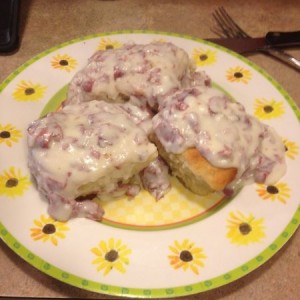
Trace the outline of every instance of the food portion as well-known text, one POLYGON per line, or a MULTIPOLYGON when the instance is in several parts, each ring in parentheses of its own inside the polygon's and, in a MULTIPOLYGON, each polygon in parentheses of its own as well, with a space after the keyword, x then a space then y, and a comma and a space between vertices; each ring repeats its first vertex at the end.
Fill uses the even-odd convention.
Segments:
POLYGON ((160 155, 167 163, 173 176, 175 176, 191 191, 199 195, 206 195, 211 192, 218 191, 224 191, 225 187, 234 179, 237 172, 236 168, 218 168, 213 165, 204 158, 196 148, 190 148, 180 153, 167 152, 157 137, 153 134, 152 139, 157 146, 160 155))
POLYGON ((274 183, 284 175, 286 169, 284 154, 285 150, 282 141, 273 129, 246 113, 245 108, 239 103, 231 101, 227 96, 217 89, 210 87, 193 87, 178 91, 166 98, 158 113, 152 119, 155 136, 153 137, 163 158, 169 163, 173 172, 188 188, 197 193, 205 193, 217 190, 229 195, 233 194, 239 187, 249 182, 255 182, 269 184, 274 183))
POLYGON ((154 43, 144 45, 126 44, 123 48, 96 52, 88 61, 87 65, 75 75, 69 85, 68 96, 61 109, 31 123, 28 129, 29 167, 36 181, 38 189, 49 200, 49 213, 53 218, 63 221, 76 217, 85 217, 100 221, 105 211, 92 199, 108 200, 125 195, 133 198, 142 188, 146 190, 157 200, 162 201, 171 188, 170 174, 179 178, 186 188, 197 194, 203 195, 213 192, 223 192, 225 196, 232 196, 244 185, 251 182, 274 184, 285 172, 284 146, 274 130, 246 113, 245 108, 239 103, 233 101, 220 91, 211 86, 211 79, 203 72, 195 71, 187 53, 180 48, 170 43, 154 43))
POLYGON ((140 176, 141 182, 144 189, 146 190, 158 200, 164 197, 167 193, 170 190, 171 186, 169 178, 169 167, 159 155, 155 160, 150 163, 146 168, 141 171, 140 176))
POLYGON ((127 102, 132 96, 136 97, 143 103, 155 110, 159 102, 167 95, 183 87, 194 85, 210 85, 210 78, 203 72, 195 72, 194 68, 186 52, 180 48, 171 43, 152 43, 147 45, 127 44, 122 47, 117 49, 99 50, 89 59, 87 65, 75 75, 69 86, 68 96, 65 105, 93 100, 95 99, 106 100, 110 102, 127 102))
POLYGON ((49 202, 49 213, 56 219, 64 221, 70 218, 83 216, 91 219, 100 220, 104 211, 94 202, 88 199, 98 196, 102 199, 118 197, 122 195, 134 196, 139 192, 140 186, 136 183, 139 172, 149 165, 157 156, 157 149, 148 139, 144 130, 137 126, 128 113, 120 105, 116 105, 102 101, 92 101, 66 106, 60 111, 51 113, 41 119, 35 121, 28 127, 29 166, 32 173, 35 178, 39 189, 49 202))

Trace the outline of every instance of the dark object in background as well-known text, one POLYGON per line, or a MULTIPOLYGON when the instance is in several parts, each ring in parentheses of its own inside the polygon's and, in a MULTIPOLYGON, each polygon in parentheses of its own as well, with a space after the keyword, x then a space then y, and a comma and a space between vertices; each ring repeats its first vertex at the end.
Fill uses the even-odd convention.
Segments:
POLYGON ((0 53, 4 53, 8 54, 17 50, 19 46, 19 9, 20 5, 19 0, 0 0, 0 53))

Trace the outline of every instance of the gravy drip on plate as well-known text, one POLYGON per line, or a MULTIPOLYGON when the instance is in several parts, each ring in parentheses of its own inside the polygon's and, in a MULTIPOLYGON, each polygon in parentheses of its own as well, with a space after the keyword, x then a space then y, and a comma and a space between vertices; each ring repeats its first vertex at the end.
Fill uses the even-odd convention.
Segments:
POLYGON ((159 112, 152 120, 155 133, 167 152, 179 154, 189 148, 196 148, 212 165, 223 168, 235 167, 238 171, 235 179, 227 189, 233 189, 243 183, 255 182, 269 184, 274 183, 284 175, 286 168, 284 154, 285 150, 282 141, 273 129, 246 113, 245 108, 239 103, 233 102, 225 95, 217 89, 210 87, 193 87, 178 91, 164 100, 159 112))
POLYGON ((140 176, 141 181, 143 186, 145 190, 149 191, 151 195, 153 195, 155 199, 159 200, 170 190, 171 184, 169 178, 169 168, 162 158, 159 156, 156 160, 152 161, 145 169, 141 171, 140 176))

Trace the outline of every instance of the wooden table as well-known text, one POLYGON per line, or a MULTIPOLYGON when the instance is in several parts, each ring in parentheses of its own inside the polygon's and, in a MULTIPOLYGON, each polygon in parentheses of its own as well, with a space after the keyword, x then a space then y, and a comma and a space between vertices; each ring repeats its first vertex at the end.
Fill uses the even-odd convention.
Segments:
MULTIPOLYGON (((9 56, 0 56, 0 81, 4 80, 12 71, 35 55, 51 47, 74 38, 96 33, 127 29, 143 29, 164 31, 190 35, 202 38, 216 37, 210 30, 213 24, 212 13, 214 9, 223 5, 238 22, 243 27, 253 36, 263 36, 268 30, 279 31, 300 30, 300 1, 296 0, 224 1, 219 0, 207 1, 188 0, 166 1, 151 0, 143 1, 133 0, 105 1, 89 0, 83 1, 75 0, 71 1, 61 0, 28 0, 22 2, 21 19, 21 46, 18 52, 9 56)), ((197 295, 187 296, 182 299, 216 299, 299 299, 300 291, 300 235, 299 230, 278 253, 262 266, 248 275, 228 285, 197 295)), ((20 258, 0 240, 0 296, 50 297, 73 297, 95 299, 111 299, 115 297, 93 293, 67 285, 40 272, 20 258)), ((282 85, 300 107, 300 73, 285 65, 271 58, 261 54, 257 54, 248 57, 268 72, 272 77, 282 85)), ((288 51, 300 59, 300 49, 288 51)))

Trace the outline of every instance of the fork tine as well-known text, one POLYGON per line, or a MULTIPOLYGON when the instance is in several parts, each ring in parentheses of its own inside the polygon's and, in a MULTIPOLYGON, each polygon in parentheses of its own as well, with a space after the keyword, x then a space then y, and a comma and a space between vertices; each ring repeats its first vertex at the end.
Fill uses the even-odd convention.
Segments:
POLYGON ((235 28, 233 28, 232 24, 228 19, 226 15, 222 9, 222 7, 215 11, 214 17, 220 29, 222 29, 223 35, 227 36, 225 37, 233 38, 237 36, 237 35, 239 36, 236 32, 235 28))
POLYGON ((221 25, 218 25, 218 27, 211 27, 210 30, 214 33, 221 38, 225 38, 224 37, 225 34, 225 37, 229 37, 229 36, 226 31, 225 29, 220 29, 221 25))
POLYGON ((219 10, 214 10, 216 11, 212 14, 218 26, 219 30, 214 29, 213 32, 220 36, 224 36, 224 33, 226 37, 232 37, 230 30, 227 25, 223 17, 220 13, 219 10))
POLYGON ((226 22, 229 27, 230 25, 231 31, 234 35, 235 33, 235 37, 238 36, 242 38, 249 37, 249 35, 233 20, 227 12, 224 7, 220 7, 219 12, 223 17, 223 18, 226 22))
POLYGON ((235 37, 240 36, 239 32, 237 32, 236 28, 231 20, 232 20, 226 12, 226 10, 222 7, 220 7, 218 11, 219 18, 222 18, 219 20, 222 20, 224 28, 226 26, 228 33, 229 31, 230 37, 235 37))
POLYGON ((232 19, 224 8, 225 7, 220 7, 220 8, 216 10, 213 14, 213 16, 219 28, 219 30, 211 30, 215 33, 220 36, 224 36, 231 38, 237 38, 235 37, 242 38, 249 37, 249 35, 232 19))

